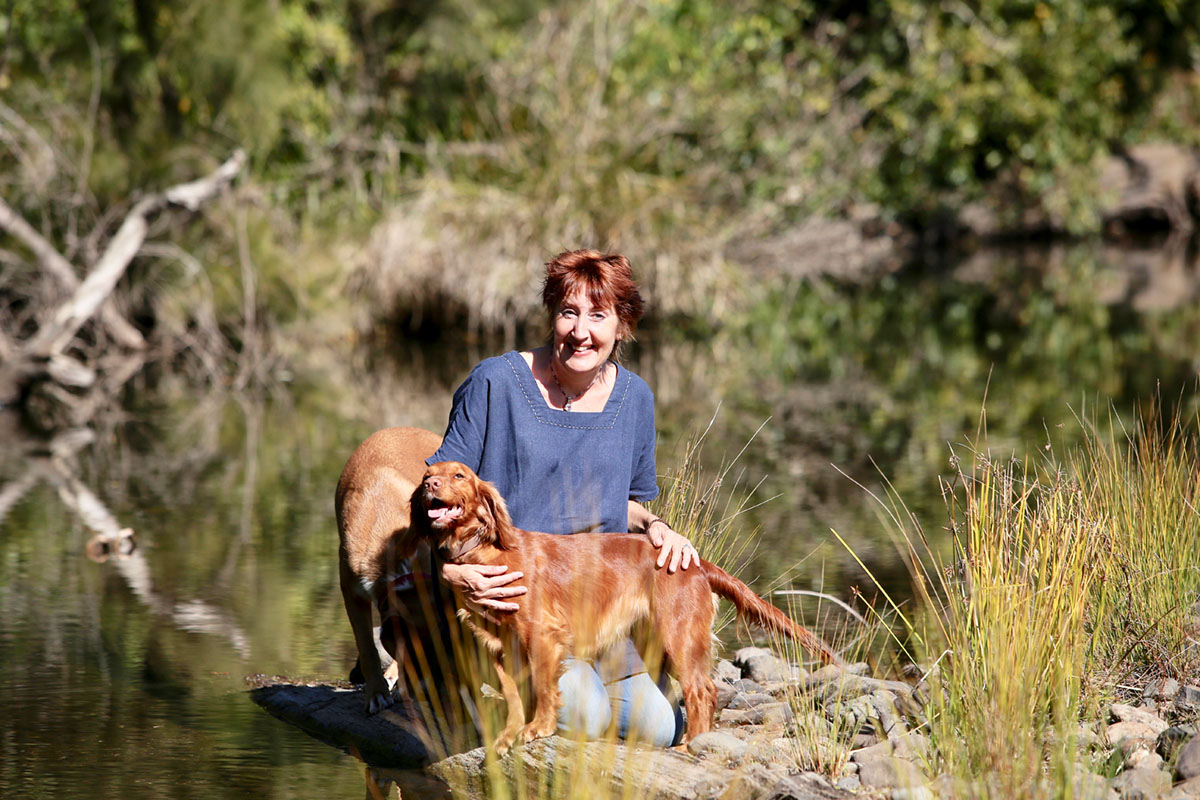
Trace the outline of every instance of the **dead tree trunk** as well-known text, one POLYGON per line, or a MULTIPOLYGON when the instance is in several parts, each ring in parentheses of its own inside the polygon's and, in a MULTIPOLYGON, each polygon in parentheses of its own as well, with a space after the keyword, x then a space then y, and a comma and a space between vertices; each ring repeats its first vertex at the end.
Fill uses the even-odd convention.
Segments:
POLYGON ((49 380, 63 387, 86 388, 96 384, 98 365, 80 360, 68 353, 82 327, 94 317, 113 341, 127 352, 138 352, 146 345, 139 331, 117 311, 110 301, 114 288, 144 244, 151 219, 169 206, 180 206, 193 212, 228 186, 245 165, 246 155, 241 149, 209 175, 145 197, 136 203, 88 275, 81 282, 69 261, 5 202, 0 199, 0 228, 34 254, 45 278, 55 284, 54 296, 66 295, 61 302, 37 315, 37 331, 21 341, 0 332, 0 406, 20 402, 32 382, 49 380))

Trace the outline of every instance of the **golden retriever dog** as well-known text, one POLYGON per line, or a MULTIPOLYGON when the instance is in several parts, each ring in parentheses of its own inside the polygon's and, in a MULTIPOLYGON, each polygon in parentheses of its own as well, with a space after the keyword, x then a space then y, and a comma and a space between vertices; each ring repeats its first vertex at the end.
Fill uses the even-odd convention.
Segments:
POLYGON ((559 700, 557 684, 563 659, 567 654, 589 659, 630 634, 635 625, 646 624, 663 665, 681 684, 688 718, 687 739, 711 729, 717 694, 711 678, 714 606, 713 592, 732 601, 742 616, 770 630, 793 638, 828 663, 842 663, 825 643, 753 593, 745 584, 706 560, 674 574, 656 567, 655 549, 644 534, 584 533, 567 536, 524 531, 514 527, 500 493, 463 463, 441 462, 428 468, 412 497, 412 534, 431 539, 442 558, 450 562, 501 565, 523 573, 528 593, 518 599, 519 611, 503 613, 474 611, 459 598, 459 616, 487 648, 508 705, 506 723, 493 745, 498 754, 506 752, 514 741, 527 742, 556 731, 559 700), (514 631, 529 663, 535 706, 532 720, 526 725, 524 710, 512 672, 513 654, 505 651, 514 631))
POLYGON ((422 429, 394 427, 381 430, 364 440, 347 461, 336 489, 335 507, 340 539, 339 556, 339 578, 343 599, 356 642, 368 713, 374 713, 393 704, 395 698, 388 684, 399 677, 397 664, 392 665, 385 676, 373 633, 372 607, 384 608, 394 582, 405 571, 403 562, 414 554, 409 503, 426 470, 425 460, 440 446, 441 436, 422 429))

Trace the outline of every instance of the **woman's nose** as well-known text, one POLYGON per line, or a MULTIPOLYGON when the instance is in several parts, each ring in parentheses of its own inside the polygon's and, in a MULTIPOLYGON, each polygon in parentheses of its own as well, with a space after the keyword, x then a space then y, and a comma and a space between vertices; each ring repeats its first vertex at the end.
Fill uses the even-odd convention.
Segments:
POLYGON ((571 334, 578 340, 582 340, 587 338, 587 325, 586 316, 580 315, 576 320, 571 334))

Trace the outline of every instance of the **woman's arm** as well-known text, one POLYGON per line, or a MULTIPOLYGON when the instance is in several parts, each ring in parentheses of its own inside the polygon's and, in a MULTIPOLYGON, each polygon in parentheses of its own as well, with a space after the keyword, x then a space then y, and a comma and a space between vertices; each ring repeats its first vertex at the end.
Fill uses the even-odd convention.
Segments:
POLYGON ((664 521, 652 513, 637 501, 628 500, 628 515, 630 532, 646 534, 654 546, 660 550, 657 561, 657 568, 667 565, 668 572, 673 573, 678 568, 687 569, 693 561, 698 563, 699 559, 698 553, 687 538, 676 532, 664 521))

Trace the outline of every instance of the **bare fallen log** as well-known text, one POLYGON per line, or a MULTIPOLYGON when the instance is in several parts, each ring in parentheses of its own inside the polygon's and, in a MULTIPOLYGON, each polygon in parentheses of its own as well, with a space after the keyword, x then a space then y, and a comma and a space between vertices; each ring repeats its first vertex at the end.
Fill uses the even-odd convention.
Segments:
POLYGON ((170 188, 161 193, 148 196, 137 203, 126 218, 90 274, 78 287, 69 300, 56 311, 25 346, 26 353, 33 357, 48 357, 63 350, 81 327, 109 296, 120 278, 145 241, 151 216, 171 204, 177 204, 194 211, 204 202, 214 196, 240 172, 246 160, 246 152, 239 150, 208 177, 170 188))
MULTIPOLYGON (((60 285, 65 293, 73 293, 78 289, 80 282, 70 262, 63 256, 4 201, 0 198, 0 230, 4 230, 26 246, 34 255, 47 274, 60 285)), ((139 349, 145 347, 145 341, 140 332, 117 311, 110 302, 106 302, 99 310, 99 320, 116 342, 126 348, 139 349)))
POLYGON ((96 383, 98 366, 93 360, 68 352, 84 324, 95 317, 113 342, 129 351, 139 351, 146 345, 140 333, 117 312, 110 299, 117 284, 145 242, 152 217, 173 205, 193 211, 222 191, 243 170, 247 156, 240 149, 211 174, 144 197, 134 205, 86 278, 80 281, 69 261, 7 204, 0 200, 0 228, 31 251, 56 289, 50 296, 66 295, 60 303, 36 315, 37 331, 23 341, 7 336, 0 343, 4 358, 0 366, 0 405, 10 404, 21 398, 32 383, 45 379, 64 387, 87 388, 96 383))

